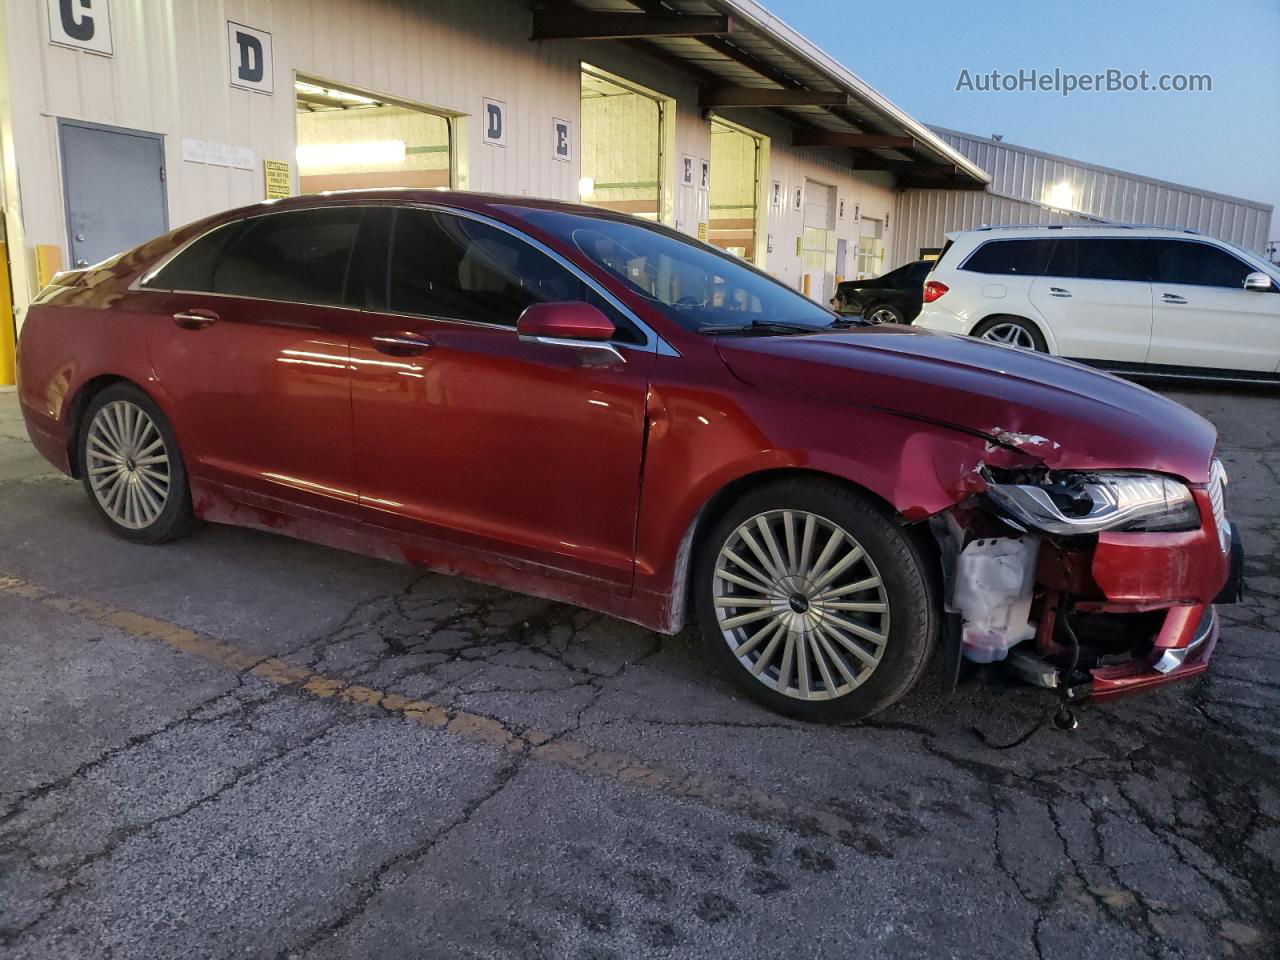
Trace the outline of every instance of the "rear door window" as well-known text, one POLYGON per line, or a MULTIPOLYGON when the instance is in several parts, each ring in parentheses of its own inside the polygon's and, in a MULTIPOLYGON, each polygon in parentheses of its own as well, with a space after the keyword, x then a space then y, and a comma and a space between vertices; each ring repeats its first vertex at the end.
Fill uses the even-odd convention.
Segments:
POLYGON ((344 305, 346 279, 363 211, 362 207, 350 206, 284 212, 253 219, 245 232, 226 252, 212 272, 211 292, 246 297, 320 305, 344 305))
POLYGON ((1149 282, 1153 269, 1153 249, 1150 241, 1138 238, 1091 238, 1067 237, 1058 240, 1046 271, 1048 276, 1055 277, 1140 282, 1149 282))
POLYGON ((1255 270, 1227 251, 1217 247, 1197 241, 1185 240, 1156 240, 1157 256, 1156 278, 1158 282, 1165 283, 1237 288, 1242 290, 1245 277, 1255 270))
POLYGON ((1042 273, 1055 241, 1051 238, 1028 238, 1028 239, 994 240, 985 243, 972 253, 962 266, 962 270, 994 275, 1021 275, 1036 276, 1042 273))
POLYGON ((643 337, 623 315, 580 278, 524 239, 491 225, 444 212, 407 208, 397 210, 392 235, 389 271, 388 309, 394 312, 512 327, 526 307, 534 303, 582 301, 601 309, 618 327, 617 341, 643 343, 643 337))

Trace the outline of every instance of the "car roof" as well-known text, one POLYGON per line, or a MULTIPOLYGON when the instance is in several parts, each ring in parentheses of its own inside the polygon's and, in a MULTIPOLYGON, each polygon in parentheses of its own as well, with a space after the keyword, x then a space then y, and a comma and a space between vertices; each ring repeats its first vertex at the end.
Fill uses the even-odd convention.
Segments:
POLYGON ((1200 238, 1205 236, 1198 231, 1187 227, 1137 224, 1052 224, 1048 225, 1028 225, 984 226, 965 231, 958 231, 947 234, 948 239, 957 240, 963 238, 977 241, 996 238, 1058 237, 1075 236, 1102 237, 1138 237, 1157 236, 1182 238, 1193 237, 1200 238))
POLYGON ((482 210, 512 206, 536 209, 548 209, 590 215, 611 215, 612 211, 583 204, 544 198, 441 189, 401 188, 388 188, 330 191, 262 201, 220 214, 229 219, 256 215, 269 211, 306 209, 359 201, 378 202, 423 203, 474 210, 482 210))

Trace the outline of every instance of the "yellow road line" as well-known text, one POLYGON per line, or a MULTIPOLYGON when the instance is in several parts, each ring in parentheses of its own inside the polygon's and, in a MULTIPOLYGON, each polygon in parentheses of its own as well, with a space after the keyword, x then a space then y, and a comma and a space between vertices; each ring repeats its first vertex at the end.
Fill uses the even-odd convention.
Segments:
POLYGON ((568 738, 555 738, 534 728, 511 729, 495 719, 329 677, 283 659, 259 655, 238 646, 159 619, 91 599, 69 597, 15 577, 0 575, 0 593, 39 603, 55 611, 111 627, 137 639, 153 641, 227 669, 251 675, 280 687, 296 687, 307 695, 381 709, 430 728, 438 728, 468 740, 481 742, 566 768, 595 775, 621 784, 714 804, 764 820, 795 823, 842 841, 860 835, 851 821, 824 809, 702 774, 686 772, 568 738))

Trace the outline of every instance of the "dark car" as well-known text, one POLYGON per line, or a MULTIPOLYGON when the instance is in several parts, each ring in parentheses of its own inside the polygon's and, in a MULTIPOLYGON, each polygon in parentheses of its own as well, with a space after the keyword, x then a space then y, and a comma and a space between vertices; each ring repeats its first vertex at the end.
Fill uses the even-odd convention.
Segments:
POLYGON ((391 190, 346 192, 269 202, 201 220, 94 267, 58 274, 28 311, 19 346, 19 397, 32 441, 61 470, 81 478, 93 507, 122 538, 155 544, 193 532, 198 520, 242 525, 390 558, 609 613, 671 635, 695 622, 714 661, 751 696, 794 717, 833 720, 871 715, 905 695, 940 645, 949 662, 1002 660, 1015 644, 1049 680, 1101 698, 1183 679, 1204 671, 1219 632, 1214 602, 1234 570, 1214 426, 1173 402, 1127 382, 1040 354, 899 325, 841 325, 829 311, 754 268, 660 225, 591 208, 525 198, 391 190))
POLYGON ((922 308, 922 292, 925 278, 933 264, 922 260, 907 264, 879 277, 840 282, 832 304, 839 313, 860 316, 875 323, 910 323, 922 308))

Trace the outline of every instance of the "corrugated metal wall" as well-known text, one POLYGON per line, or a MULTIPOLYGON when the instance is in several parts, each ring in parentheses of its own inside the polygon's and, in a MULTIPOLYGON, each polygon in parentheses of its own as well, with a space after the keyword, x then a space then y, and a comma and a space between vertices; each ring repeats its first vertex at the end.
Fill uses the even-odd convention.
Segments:
POLYGON ((1090 220, 1188 227, 1259 253, 1265 250, 1273 211, 1270 206, 1064 158, 942 128, 932 128, 952 146, 984 169, 993 179, 986 193, 910 189, 900 195, 897 208, 900 231, 894 259, 895 266, 917 257, 920 249, 941 246, 943 233, 990 224, 1044 224, 1090 220))

